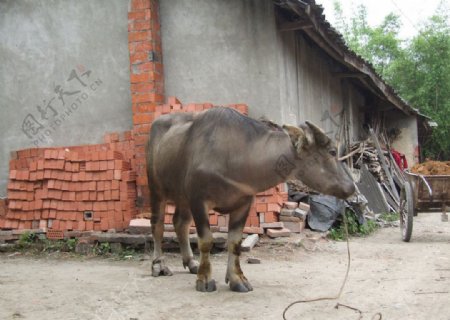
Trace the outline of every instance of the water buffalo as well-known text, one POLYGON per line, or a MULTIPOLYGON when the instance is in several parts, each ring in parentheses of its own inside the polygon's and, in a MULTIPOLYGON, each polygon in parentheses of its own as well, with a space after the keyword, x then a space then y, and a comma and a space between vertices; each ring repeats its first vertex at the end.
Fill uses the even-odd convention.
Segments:
POLYGON ((233 291, 247 292, 252 290, 252 286, 242 272, 239 260, 243 229, 255 194, 292 178, 299 178, 307 185, 320 192, 345 199, 355 191, 353 182, 346 173, 337 158, 336 147, 321 129, 308 122, 297 127, 284 125, 282 128, 249 118, 230 108, 217 107, 197 114, 181 113, 162 116, 152 124, 148 148, 147 168, 151 197, 152 213, 151 217, 154 248, 152 276, 169 275, 173 274, 164 263, 162 247, 165 205, 167 200, 173 201, 176 206, 173 222, 179 242, 184 268, 188 267, 191 273, 197 274, 196 290, 209 292, 216 290, 215 282, 211 277, 211 267, 209 256, 213 241, 208 219, 208 212, 211 208, 218 212, 229 214, 228 262, 225 280, 233 291), (194 219, 199 239, 200 263, 194 260, 188 237, 192 218, 194 219))

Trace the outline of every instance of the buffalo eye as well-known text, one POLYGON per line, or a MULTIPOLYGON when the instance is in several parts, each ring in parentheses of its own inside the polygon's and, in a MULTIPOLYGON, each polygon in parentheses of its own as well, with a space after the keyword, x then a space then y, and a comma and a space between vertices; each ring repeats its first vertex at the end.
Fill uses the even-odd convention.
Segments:
POLYGON ((337 153, 336 149, 331 149, 330 151, 329 149, 329 153, 332 157, 336 157, 337 153))

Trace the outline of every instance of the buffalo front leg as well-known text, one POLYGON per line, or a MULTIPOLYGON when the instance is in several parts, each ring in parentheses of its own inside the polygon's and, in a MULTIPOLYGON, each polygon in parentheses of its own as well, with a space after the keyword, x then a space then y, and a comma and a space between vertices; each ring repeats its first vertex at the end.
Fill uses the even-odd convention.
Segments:
POLYGON ((209 224, 208 211, 204 203, 202 201, 201 203, 197 203, 191 206, 191 210, 196 226, 198 237, 198 246, 200 253, 200 263, 197 274, 196 289, 197 291, 206 292, 211 292, 216 290, 216 285, 215 280, 211 278, 211 274, 210 251, 213 245, 213 239, 209 224))
POLYGON ((229 284, 231 291, 242 292, 252 291, 253 288, 245 276, 240 266, 240 260, 242 237, 242 233, 253 198, 250 198, 247 203, 240 208, 230 213, 228 240, 228 260, 227 271, 225 281, 229 284))
POLYGON ((164 227, 165 201, 162 201, 155 197, 152 200, 152 207, 151 224, 154 247, 152 266, 152 276, 157 277, 162 275, 165 276, 170 276, 173 274, 170 270, 165 264, 164 258, 162 250, 162 246, 164 227))
POLYGON ((183 266, 184 268, 188 267, 191 274, 198 274, 198 262, 194 260, 189 238, 189 228, 192 218, 192 216, 188 209, 181 208, 177 206, 174 216, 173 222, 180 246, 180 251, 182 256, 183 266))

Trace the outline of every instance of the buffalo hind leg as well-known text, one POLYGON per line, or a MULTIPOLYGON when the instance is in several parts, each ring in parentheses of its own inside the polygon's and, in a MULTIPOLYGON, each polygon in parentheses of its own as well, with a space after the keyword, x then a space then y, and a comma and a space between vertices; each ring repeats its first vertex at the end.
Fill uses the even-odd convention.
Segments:
POLYGON ((188 267, 191 274, 198 274, 198 262, 194 260, 189 238, 189 228, 192 218, 192 216, 188 209, 177 207, 174 215, 173 222, 177 236, 179 241, 183 264, 184 268, 188 267))
POLYGON ((216 285, 215 280, 211 278, 211 274, 210 251, 213 245, 213 239, 209 224, 208 211, 203 201, 195 203, 191 206, 191 210, 196 226, 198 237, 198 246, 200 253, 200 263, 197 274, 196 289, 197 291, 206 292, 211 292, 216 290, 216 285))
POLYGON ((151 223, 152 233, 154 244, 154 248, 152 266, 152 276, 156 277, 161 276, 170 276, 173 274, 170 270, 165 264, 164 258, 162 250, 162 245, 164 229, 165 201, 161 201, 158 197, 154 196, 152 198, 152 208, 151 223))
POLYGON ((240 266, 240 259, 242 238, 242 234, 251 204, 253 200, 250 197, 246 204, 230 213, 228 239, 228 260, 227 271, 225 281, 229 284, 231 291, 244 292, 252 291, 253 288, 245 276, 240 266))

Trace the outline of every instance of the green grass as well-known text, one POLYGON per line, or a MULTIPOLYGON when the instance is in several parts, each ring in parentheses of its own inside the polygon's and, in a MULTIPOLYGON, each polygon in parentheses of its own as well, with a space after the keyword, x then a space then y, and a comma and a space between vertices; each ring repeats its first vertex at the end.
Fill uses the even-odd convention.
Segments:
POLYGON ((384 213, 379 216, 379 219, 389 222, 391 222, 398 221, 400 218, 399 213, 395 212, 391 212, 393 213, 384 213))
MULTIPOLYGON (((377 223, 371 220, 367 220, 364 224, 360 225, 356 216, 354 212, 350 210, 345 210, 345 220, 347 221, 348 235, 351 236, 356 236, 360 237, 369 235, 375 231, 378 227, 377 223)), ((336 241, 346 240, 346 234, 345 230, 344 221, 341 221, 340 225, 336 227, 331 228, 328 237, 336 241)))

